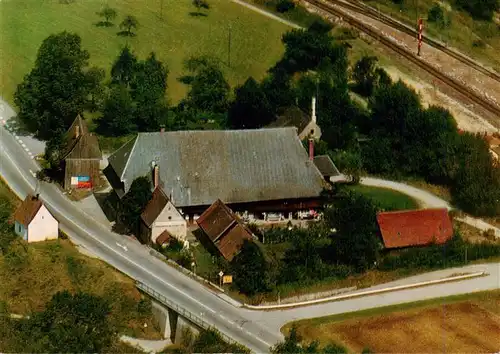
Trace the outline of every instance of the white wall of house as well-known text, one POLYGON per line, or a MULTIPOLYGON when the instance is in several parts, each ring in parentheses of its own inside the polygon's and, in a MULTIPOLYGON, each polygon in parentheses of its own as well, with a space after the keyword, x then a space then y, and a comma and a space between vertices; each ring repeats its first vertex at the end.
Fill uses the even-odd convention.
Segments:
POLYGON ((165 207, 157 218, 151 226, 151 238, 152 242, 156 242, 156 238, 164 231, 166 230, 175 237, 181 240, 185 240, 187 232, 187 223, 185 219, 170 201, 169 201, 165 207))
POLYGON ((43 204, 36 215, 28 226, 28 242, 36 242, 48 240, 57 239, 58 237, 58 222, 43 204))

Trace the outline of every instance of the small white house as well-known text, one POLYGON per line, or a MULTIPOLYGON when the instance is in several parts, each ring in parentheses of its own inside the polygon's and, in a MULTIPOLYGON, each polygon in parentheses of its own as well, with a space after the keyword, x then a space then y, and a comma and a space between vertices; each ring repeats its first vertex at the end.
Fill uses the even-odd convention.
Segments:
POLYGON ((14 216, 15 222, 15 233, 20 236, 29 243, 55 239, 58 239, 58 222, 45 206, 38 196, 28 195, 16 211, 14 216))
POLYGON ((154 191, 151 199, 145 208, 141 215, 141 238, 143 243, 155 243, 158 237, 166 231, 173 237, 181 241, 185 240, 187 233, 187 223, 185 219, 172 202, 165 194, 161 187, 157 187, 154 191))

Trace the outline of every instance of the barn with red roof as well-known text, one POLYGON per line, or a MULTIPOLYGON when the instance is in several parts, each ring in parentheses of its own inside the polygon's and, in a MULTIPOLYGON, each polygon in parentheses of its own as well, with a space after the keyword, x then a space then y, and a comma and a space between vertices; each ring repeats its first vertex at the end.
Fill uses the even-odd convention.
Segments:
POLYGON ((416 246, 423 246, 431 244, 443 244, 452 238, 453 234, 453 226, 447 209, 429 209, 386 212, 381 212, 377 214, 377 220, 380 230, 383 242, 386 249, 402 248, 416 246))

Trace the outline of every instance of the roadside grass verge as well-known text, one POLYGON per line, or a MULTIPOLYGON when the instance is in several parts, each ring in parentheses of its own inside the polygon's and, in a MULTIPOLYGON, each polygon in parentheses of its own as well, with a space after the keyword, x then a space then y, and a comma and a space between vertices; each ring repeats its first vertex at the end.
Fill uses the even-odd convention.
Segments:
MULTIPOLYGON (((0 304, 6 307, 8 312, 28 316, 31 312, 43 310, 46 304, 56 292, 66 290, 71 292, 80 291, 101 296, 110 302, 111 310, 110 321, 119 328, 119 333, 141 338, 160 339, 160 334, 151 312, 143 302, 149 299, 143 297, 135 286, 134 281, 102 261, 82 255, 69 240, 61 238, 57 240, 28 244, 13 234, 13 226, 4 218, 8 218, 8 213, 0 215, 0 233, 2 249, 0 253, 0 304)), ((0 181, 0 207, 5 208, 11 207, 12 213, 20 202, 1 178, 0 181)))
POLYGON ((284 50, 281 44, 281 35, 291 28, 285 25, 228 0, 212 0, 205 16, 191 16, 195 9, 191 1, 163 0, 163 19, 160 19, 160 0, 138 0, 76 1, 64 5, 58 0, 37 1, 27 0, 0 1, 0 13, 5 14, 0 22, 0 81, 2 85, 0 93, 8 102, 13 103, 13 95, 17 86, 31 69, 42 41, 51 34, 67 30, 81 35, 83 48, 90 52, 90 63, 105 69, 108 76, 110 67, 124 45, 128 44, 141 59, 147 57, 151 51, 155 51, 158 59, 164 62, 168 67, 169 71, 167 95, 173 102, 177 102, 186 94, 186 87, 176 79, 182 75, 184 60, 191 56, 210 55, 220 60, 225 75, 232 86, 242 83, 251 75, 258 80, 262 78, 266 72, 281 56, 284 50), (119 24, 126 15, 134 15, 138 20, 139 26, 134 37, 118 36, 119 24), (99 27, 94 24, 102 20, 95 12, 101 11, 105 3, 116 10, 118 14, 113 27, 99 27), (228 65, 230 26, 231 28, 231 66, 228 65))
POLYGON ((383 210, 402 210, 417 209, 419 206, 418 202, 414 199, 410 197, 405 194, 390 189, 374 187, 362 185, 355 185, 346 187, 347 189, 361 194, 369 198, 374 202, 378 204, 383 210))
POLYGON ((101 296, 110 302, 111 308, 111 320, 119 329, 119 333, 141 338, 157 339, 161 338, 151 313, 142 313, 140 309, 141 295, 135 286, 133 280, 117 272, 102 261, 82 255, 69 240, 60 239, 41 243, 27 244, 20 240, 11 244, 8 253, 0 256, 0 300, 6 303, 10 312, 25 315, 35 311, 42 311, 45 305, 56 292, 66 290, 71 292, 80 291, 101 296))
POLYGON ((494 290, 407 303, 330 316, 304 320, 289 323, 282 327, 282 332, 286 334, 294 325, 305 343, 318 339, 321 345, 335 341, 348 347, 351 352, 358 352, 366 347, 376 352, 422 352, 424 346, 426 351, 442 350, 443 346, 449 351, 488 352, 497 350, 498 331, 500 327, 500 290, 494 290))

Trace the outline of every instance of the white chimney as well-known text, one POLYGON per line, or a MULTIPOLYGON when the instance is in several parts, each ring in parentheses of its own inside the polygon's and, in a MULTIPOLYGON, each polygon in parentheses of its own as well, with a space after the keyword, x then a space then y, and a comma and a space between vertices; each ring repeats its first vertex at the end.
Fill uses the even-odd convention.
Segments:
POLYGON ((312 99, 312 113, 311 118, 312 122, 316 123, 316 97, 313 96, 312 99))

